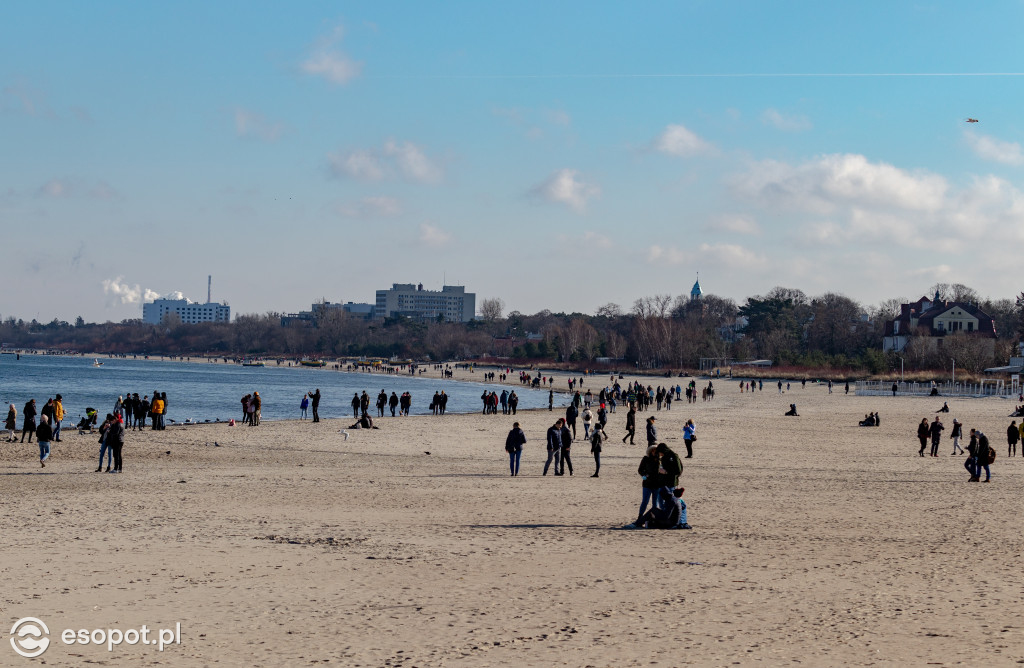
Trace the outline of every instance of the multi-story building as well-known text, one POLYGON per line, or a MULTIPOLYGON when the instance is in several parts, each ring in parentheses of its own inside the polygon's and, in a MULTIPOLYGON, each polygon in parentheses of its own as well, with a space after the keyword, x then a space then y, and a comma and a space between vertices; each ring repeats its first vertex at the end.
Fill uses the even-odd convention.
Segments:
POLYGON ((413 284, 394 284, 390 290, 377 290, 374 317, 378 319, 400 315, 420 320, 436 320, 440 318, 449 322, 468 322, 475 318, 475 293, 467 293, 464 286, 443 286, 440 291, 424 290, 422 283, 417 285, 413 284))
POLYGON ((143 304, 143 321, 147 323, 156 324, 162 323, 167 315, 175 313, 183 324, 195 324, 209 322, 230 322, 230 308, 227 304, 223 304, 210 302, 203 304, 186 299, 170 299, 162 298, 143 304))
POLYGON ((288 326, 298 323, 302 323, 308 326, 318 326, 320 320, 332 311, 340 311, 356 318, 369 319, 373 317, 375 309, 374 304, 348 302, 343 304, 326 301, 313 303, 310 310, 281 316, 281 326, 288 326))
POLYGON ((960 332, 990 342, 990 347, 994 352, 994 342, 997 337, 994 320, 977 306, 968 303, 941 301, 938 292, 932 300, 924 297, 913 303, 902 304, 900 316, 886 323, 882 350, 900 352, 905 348, 912 337, 920 337, 933 349, 941 348, 943 336, 960 332))

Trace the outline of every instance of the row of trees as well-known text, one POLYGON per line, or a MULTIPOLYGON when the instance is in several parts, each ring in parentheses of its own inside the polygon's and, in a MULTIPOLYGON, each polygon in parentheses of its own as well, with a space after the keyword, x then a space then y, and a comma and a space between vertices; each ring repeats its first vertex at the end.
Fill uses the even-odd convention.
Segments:
MULTIPOLYGON (((325 310, 315 323, 281 326, 280 314, 243 314, 230 323, 182 324, 172 316, 158 327, 134 320, 91 325, 79 317, 73 325, 60 321, 43 324, 7 318, 0 326, 0 338, 7 346, 135 354, 314 356, 328 357, 361 356, 444 359, 464 359, 485 356, 510 357, 520 360, 557 361, 587 365, 602 357, 645 369, 697 367, 700 358, 769 359, 778 364, 811 367, 852 368, 878 374, 900 363, 881 351, 885 321, 895 318, 905 298, 890 299, 868 308, 843 295, 831 292, 813 298, 796 289, 777 287, 765 294, 749 297, 741 304, 710 294, 695 300, 685 296, 656 295, 637 299, 628 311, 613 303, 600 307, 594 315, 543 311, 529 316, 515 311, 506 314, 501 299, 483 299, 480 319, 469 323, 421 322, 402 317, 371 322, 340 311, 325 310)), ((1014 342, 1024 333, 1024 292, 1015 299, 984 300, 968 286, 938 284, 928 290, 946 300, 973 302, 994 318, 1001 337, 994 352, 964 333, 945 336, 942 356, 913 339, 902 357, 915 368, 942 368, 956 358, 960 368, 976 371, 1006 359, 1014 342)))

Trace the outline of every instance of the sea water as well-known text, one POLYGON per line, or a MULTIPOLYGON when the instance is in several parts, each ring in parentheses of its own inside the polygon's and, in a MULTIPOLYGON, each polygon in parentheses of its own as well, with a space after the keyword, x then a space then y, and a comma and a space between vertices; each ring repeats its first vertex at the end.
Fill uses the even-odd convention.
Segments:
MULTIPOLYGON (((33 397, 40 412, 47 400, 61 394, 66 413, 63 427, 72 427, 90 406, 98 410, 100 422, 112 410, 118 398, 129 392, 152 398, 154 391, 167 393, 168 401, 167 419, 181 423, 188 420, 201 422, 242 418, 241 397, 257 390, 262 398, 262 419, 299 419, 302 395, 321 389, 320 418, 352 417, 352 396, 366 391, 370 398, 370 415, 376 416, 376 397, 382 389, 389 394, 412 393, 411 415, 431 414, 429 407, 436 390, 448 394, 447 413, 469 413, 483 410, 481 396, 485 389, 500 394, 503 388, 518 393, 520 409, 548 407, 548 391, 532 390, 517 384, 512 386, 376 373, 341 372, 329 368, 279 367, 272 362, 262 368, 202 361, 167 361, 121 358, 99 358, 103 365, 95 367, 93 358, 63 356, 2 354, 0 358, 0 415, 6 415, 7 406, 13 403, 18 411, 20 428, 24 405, 33 397)), ((565 404, 556 397, 556 406, 565 404)))

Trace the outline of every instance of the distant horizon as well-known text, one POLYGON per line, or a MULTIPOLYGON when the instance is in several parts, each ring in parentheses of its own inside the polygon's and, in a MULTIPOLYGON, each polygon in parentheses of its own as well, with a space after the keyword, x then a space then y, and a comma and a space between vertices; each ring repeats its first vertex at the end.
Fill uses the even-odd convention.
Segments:
POLYGON ((782 285, 816 295, 835 291, 861 303, 915 295, 918 285, 960 282, 985 295, 1016 295, 1024 228, 1024 129, 1015 112, 1024 105, 1017 27, 1024 19, 1024 3, 998 0, 965 10, 961 3, 781 6, 658 2, 636 5, 524 2, 514 8, 455 0, 439 5, 336 4, 316 0, 296 6, 185 2, 168 5, 103 0, 87 4, 13 3, 0 26, 0 140, 11 158, 0 164, 0 221, 16 286, 0 296, 0 314, 46 322, 71 312, 93 322, 135 319, 147 297, 177 293, 201 297, 212 274, 214 300, 239 313, 294 312, 317 300, 364 303, 393 282, 464 285, 482 300, 501 297, 508 310, 594 313, 600 306, 658 294, 686 294, 698 271, 707 292, 738 301, 782 285))

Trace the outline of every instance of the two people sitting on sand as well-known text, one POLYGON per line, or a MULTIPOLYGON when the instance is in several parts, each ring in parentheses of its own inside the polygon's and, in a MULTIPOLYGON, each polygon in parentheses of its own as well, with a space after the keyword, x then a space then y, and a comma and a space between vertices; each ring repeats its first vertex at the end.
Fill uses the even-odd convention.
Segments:
POLYGON ((859 422, 859 426, 876 427, 880 425, 880 419, 877 412, 873 412, 875 413, 870 413, 865 416, 865 419, 859 422))
POLYGON ((791 403, 790 406, 789 410, 785 413, 785 416, 799 416, 797 412, 796 406, 795 403, 791 403))

